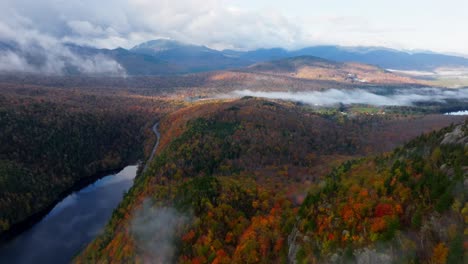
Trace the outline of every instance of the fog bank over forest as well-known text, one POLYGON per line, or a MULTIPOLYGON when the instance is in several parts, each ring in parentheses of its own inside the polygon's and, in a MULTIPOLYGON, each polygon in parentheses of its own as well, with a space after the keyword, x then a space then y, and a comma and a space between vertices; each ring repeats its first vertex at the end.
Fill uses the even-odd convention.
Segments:
POLYGON ((273 99, 279 99, 319 106, 324 106, 335 105, 340 103, 345 104, 367 104, 379 106, 411 106, 417 103, 432 102, 446 102, 449 100, 464 100, 468 101, 468 88, 458 89, 421 88, 402 89, 389 90, 385 89, 376 89, 370 90, 358 89, 346 90, 332 89, 324 91, 294 92, 271 92, 244 90, 237 90, 230 94, 230 96, 237 97, 249 96, 273 99))

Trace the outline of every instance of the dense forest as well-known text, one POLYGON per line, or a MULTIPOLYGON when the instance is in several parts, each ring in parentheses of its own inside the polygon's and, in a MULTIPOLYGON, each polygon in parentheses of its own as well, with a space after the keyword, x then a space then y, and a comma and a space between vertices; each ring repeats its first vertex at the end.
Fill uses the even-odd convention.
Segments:
MULTIPOLYGON (((156 259, 162 262, 197 263, 280 263, 292 259, 311 261, 315 258, 306 246, 299 246, 299 241, 311 241, 301 228, 309 210, 310 190, 318 188, 328 179, 321 176, 332 173, 331 166, 354 159, 388 150, 418 134, 460 119, 416 118, 406 118, 399 116, 368 116, 350 117, 337 114, 321 114, 299 106, 250 98, 222 103, 201 103, 178 111, 163 118, 161 122, 162 139, 157 155, 146 172, 136 178, 134 186, 125 196, 103 233, 74 260, 79 263, 98 262, 144 262, 156 259), (291 235, 295 232, 296 254, 291 257, 290 249, 291 235), (393 145, 381 145, 388 137, 392 138, 393 145), (305 206, 300 206, 305 197, 305 206)), ((310 232, 316 232, 311 223, 310 232)))
POLYGON ((155 140, 150 128, 164 108, 170 106, 145 99, 124 97, 113 95, 106 96, 73 90, 30 88, 28 89, 5 89, 0 97, 0 160, 0 234, 48 208, 74 186, 84 181, 89 181, 100 173, 118 169, 142 159, 150 149, 142 147, 155 140))
POLYGON ((466 263, 466 228, 468 217, 468 205, 466 196, 468 168, 468 122, 463 125, 454 126, 422 136, 387 155, 348 162, 337 168, 318 185, 310 190, 299 211, 299 219, 291 238, 292 258, 299 263, 307 263, 336 261, 343 262, 368 260, 371 264, 391 261, 401 263, 466 263))

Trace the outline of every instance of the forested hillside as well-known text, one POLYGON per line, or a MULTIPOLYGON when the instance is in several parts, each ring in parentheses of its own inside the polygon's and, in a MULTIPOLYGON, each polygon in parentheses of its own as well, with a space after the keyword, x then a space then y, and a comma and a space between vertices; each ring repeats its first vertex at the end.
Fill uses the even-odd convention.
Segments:
POLYGON ((453 126, 436 132, 421 136, 391 153, 387 155, 348 162, 337 168, 318 185, 311 189, 299 211, 299 219, 291 237, 291 258, 299 263, 358 261, 365 263, 466 263, 468 206, 466 194, 468 170, 468 122, 463 125, 453 126))
POLYGON ((421 80, 408 78, 408 77, 395 74, 373 65, 356 63, 342 63, 311 56, 300 56, 285 59, 259 63, 253 65, 247 68, 247 71, 267 73, 273 75, 286 76, 294 78, 313 80, 334 81, 344 83, 377 83, 381 85, 398 84, 429 85, 421 80))
POLYGON ((134 100, 113 96, 98 97, 94 94, 73 91, 38 89, 13 89, 4 91, 0 98, 0 161, 0 231, 2 235, 11 228, 48 208, 76 184, 95 178, 97 173, 119 169, 144 157, 144 141, 154 138, 149 129, 157 116, 152 108, 145 106, 145 100, 134 100))
MULTIPOLYGON (((399 144, 411 138, 413 134, 431 130, 418 125, 418 119, 411 120, 397 116, 363 116, 351 118, 341 115, 327 115, 315 113, 306 108, 284 103, 246 98, 230 102, 201 103, 178 111, 161 120, 161 143, 156 157, 152 162, 148 171, 137 178, 133 188, 127 193, 104 232, 74 260, 79 263, 98 262, 140 262, 151 261, 191 263, 279 263, 287 261, 289 253, 288 236, 297 229, 296 218, 298 210, 308 189, 322 183, 322 176, 330 172, 332 166, 353 158, 386 150, 395 146, 386 146, 384 150, 381 143, 388 134, 395 134, 393 144, 399 144), (400 133, 403 125, 409 133, 400 133)), ((431 128, 447 124, 450 120, 425 119, 425 122, 433 122, 431 128)))

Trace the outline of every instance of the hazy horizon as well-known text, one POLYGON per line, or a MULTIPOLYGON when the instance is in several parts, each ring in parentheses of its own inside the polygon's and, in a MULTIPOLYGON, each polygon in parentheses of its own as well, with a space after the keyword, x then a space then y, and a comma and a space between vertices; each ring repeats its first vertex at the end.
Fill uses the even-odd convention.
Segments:
POLYGON ((25 0, 7 0, 0 3, 0 41, 35 42, 42 44, 62 43, 66 42, 102 48, 129 48, 151 39, 166 38, 201 45, 220 50, 225 49, 248 50, 279 47, 291 50, 308 46, 325 45, 384 47, 401 50, 417 51, 421 50, 453 54, 468 54, 468 48, 465 44, 468 39, 464 27, 468 22, 463 10, 468 10, 468 2, 460 0, 452 0, 441 2, 416 0, 410 3, 400 0, 390 2, 364 0, 354 1, 287 1, 242 1, 222 0, 218 1, 184 0, 175 2, 165 1, 132 0, 102 1, 78 0, 64 1, 40 0, 32 2, 25 0))

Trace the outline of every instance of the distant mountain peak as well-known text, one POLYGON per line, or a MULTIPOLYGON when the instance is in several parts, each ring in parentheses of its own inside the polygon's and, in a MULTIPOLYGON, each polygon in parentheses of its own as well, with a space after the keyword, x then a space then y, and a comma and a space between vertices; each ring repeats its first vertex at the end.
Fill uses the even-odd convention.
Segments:
POLYGON ((170 39, 154 39, 156 40, 151 40, 140 44, 132 48, 131 50, 135 51, 140 50, 150 50, 154 52, 162 52, 173 49, 179 48, 192 47, 196 47, 196 45, 190 44, 185 43, 170 39))
MULTIPOLYGON (((383 47, 374 47, 356 46, 358 47, 326 45, 306 47, 298 50, 288 50, 281 48, 262 48, 250 51, 232 50, 215 50, 206 46, 187 43, 171 39, 156 39, 139 44, 129 50, 123 48, 107 49, 69 43, 64 43, 64 46, 77 55, 88 57, 102 54, 115 60, 126 69, 130 75, 159 75, 222 70, 243 68, 249 71, 263 71, 296 72, 298 68, 311 67, 331 68, 344 63, 351 62, 374 65, 384 69, 389 69, 411 71, 433 71, 439 68, 468 68, 468 58, 460 56, 422 51, 395 50, 383 47)), ((17 43, 0 41, 0 55, 14 53, 21 57, 30 58, 43 58, 45 51, 39 54, 34 46, 22 47, 17 43)))
POLYGON ((320 62, 331 63, 336 64, 336 62, 322 58, 316 56, 306 55, 301 55, 299 56, 291 57, 283 59, 277 60, 274 61, 286 61, 291 63, 304 64, 314 64, 318 62, 320 62))
POLYGON ((264 62, 257 63, 248 67, 250 70, 259 71, 267 71, 290 72, 294 72, 303 67, 334 67, 340 63, 313 56, 303 55, 304 56, 299 56, 287 58, 264 62))

